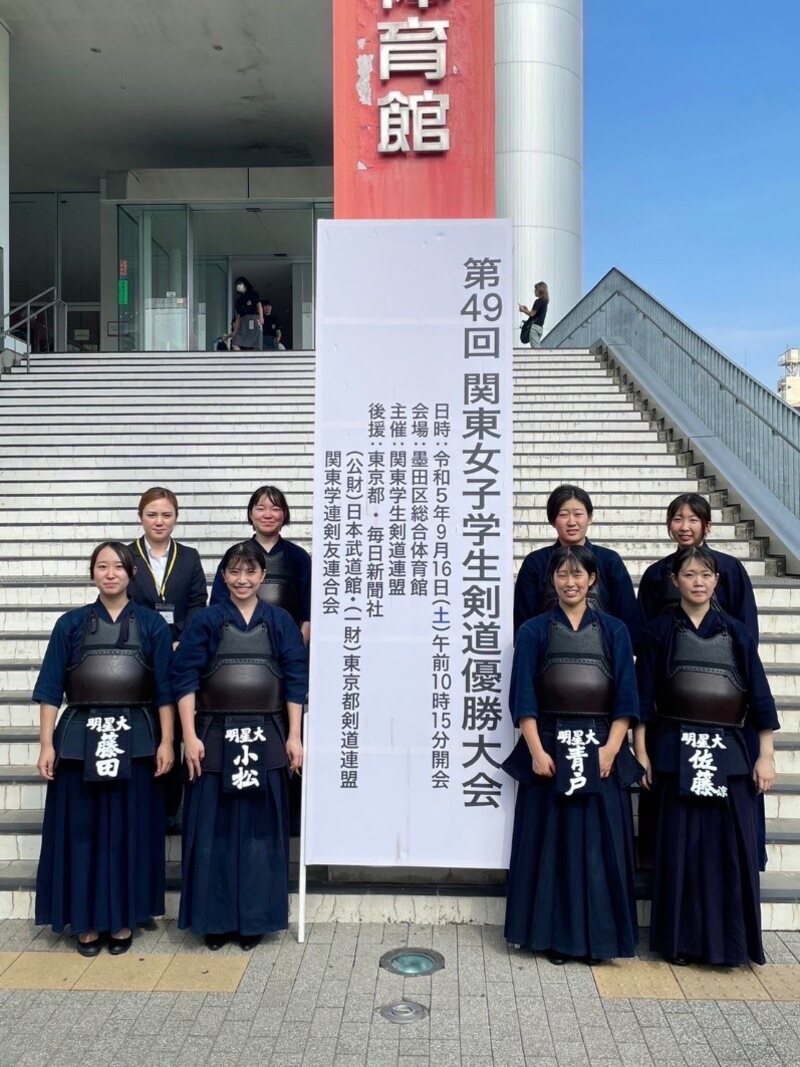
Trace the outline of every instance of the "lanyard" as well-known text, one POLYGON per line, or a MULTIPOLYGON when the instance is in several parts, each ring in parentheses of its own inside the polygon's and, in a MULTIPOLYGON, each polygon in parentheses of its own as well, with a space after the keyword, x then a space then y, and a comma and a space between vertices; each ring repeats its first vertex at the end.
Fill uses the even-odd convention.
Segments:
POLYGON ((159 586, 145 550, 142 547, 143 538, 139 538, 136 543, 139 552, 145 564, 153 579, 153 582, 160 600, 164 601, 166 586, 175 564, 177 557, 177 543, 173 540, 171 544, 172 549, 161 585, 159 586))

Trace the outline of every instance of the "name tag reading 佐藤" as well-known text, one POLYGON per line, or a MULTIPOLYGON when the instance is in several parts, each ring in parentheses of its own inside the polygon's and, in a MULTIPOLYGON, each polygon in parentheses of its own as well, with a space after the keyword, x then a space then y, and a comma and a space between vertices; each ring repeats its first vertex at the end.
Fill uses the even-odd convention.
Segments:
POLYGON ((680 795, 704 798, 724 798, 728 797, 727 749, 724 730, 720 728, 708 727, 701 731, 694 726, 682 725, 680 739, 679 789, 680 795))

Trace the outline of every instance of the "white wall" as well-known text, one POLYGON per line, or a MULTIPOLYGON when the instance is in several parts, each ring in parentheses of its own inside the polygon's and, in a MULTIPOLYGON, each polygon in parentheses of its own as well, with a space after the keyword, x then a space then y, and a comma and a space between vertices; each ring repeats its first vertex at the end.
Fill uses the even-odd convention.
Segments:
POLYGON ((551 299, 546 327, 552 327, 580 299, 582 287, 583 89, 583 0, 496 0, 496 159, 498 216, 513 219, 515 299, 528 305, 532 301, 535 281, 547 282, 551 299))

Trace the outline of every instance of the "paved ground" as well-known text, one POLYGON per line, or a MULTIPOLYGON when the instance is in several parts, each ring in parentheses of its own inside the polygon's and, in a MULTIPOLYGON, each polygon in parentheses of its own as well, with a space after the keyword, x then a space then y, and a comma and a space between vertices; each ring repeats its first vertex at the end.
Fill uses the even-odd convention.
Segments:
POLYGON ((0 922, 0 1065, 131 1065, 135 1067, 182 1065, 305 1067, 613 1067, 736 1065, 764 1067, 800 1064, 800 934, 767 934, 768 967, 732 972, 672 968, 643 959, 625 965, 606 964, 593 970, 576 963, 559 969, 531 954, 508 950, 499 928, 486 926, 317 925, 303 946, 290 934, 271 938, 247 957, 236 947, 212 955, 168 922, 139 937, 129 955, 116 959, 105 954, 88 964, 71 949, 72 941, 37 932, 29 922, 0 922), (445 969, 428 978, 403 979, 378 968, 381 953, 404 944, 438 949, 445 957, 445 969), (399 1027, 382 1020, 375 1009, 402 996, 429 1007, 430 1019, 399 1027), (18 988, 36 983, 57 988, 18 988))

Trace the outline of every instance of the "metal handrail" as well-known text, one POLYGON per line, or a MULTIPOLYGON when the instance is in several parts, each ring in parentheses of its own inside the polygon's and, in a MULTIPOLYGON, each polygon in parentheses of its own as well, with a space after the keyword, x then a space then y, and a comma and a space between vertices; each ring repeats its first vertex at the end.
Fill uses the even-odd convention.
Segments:
POLYGON ((45 304, 39 305, 32 311, 30 306, 48 293, 54 292, 56 287, 52 286, 26 301, 21 303, 12 308, 3 319, 3 324, 0 330, 0 352, 5 351, 6 336, 15 336, 12 331, 26 325, 26 342, 25 361, 26 373, 30 373, 31 337, 30 325, 42 312, 46 312, 52 308, 67 306, 65 302, 57 297, 45 304), (28 316, 13 323, 13 329, 10 323, 7 327, 4 320, 25 307, 29 308, 28 316))
POLYGON ((615 267, 547 334, 547 346, 589 346, 599 337, 619 337, 709 431, 749 470, 751 477, 796 517, 800 511, 800 413, 731 360, 615 267))
POLYGON ((48 294, 52 292, 54 295, 53 303, 58 298, 55 296, 56 290, 56 286, 50 286, 27 300, 20 303, 10 308, 8 312, 3 316, 3 320, 8 319, 21 308, 29 306, 48 294))

